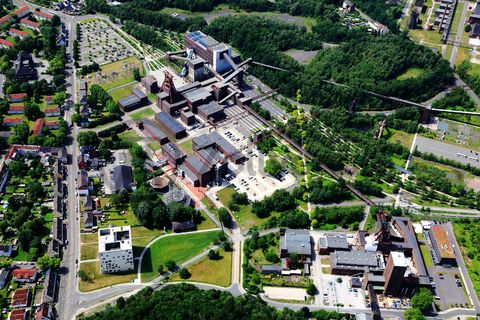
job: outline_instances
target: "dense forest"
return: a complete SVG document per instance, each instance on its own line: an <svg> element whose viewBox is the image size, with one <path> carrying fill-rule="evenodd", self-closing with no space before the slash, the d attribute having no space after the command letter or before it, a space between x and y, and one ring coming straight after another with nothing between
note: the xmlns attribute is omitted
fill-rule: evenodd
<svg viewBox="0 0 480 320"><path fill-rule="evenodd" d="M89 320L116 320L175 319L244 320L250 319L263 320L299 320L314 319L318 320L337 319L351 319L351 316L322 310L311 312L306 309L295 311L287 309L280 311L269 306L259 298L248 294L237 297L233 296L229 293L216 290L203 291L190 284L182 284L178 285L170 285L159 291L154 291L151 287L147 287L137 294L126 299L120 297L115 304L84 319Z"/></svg>

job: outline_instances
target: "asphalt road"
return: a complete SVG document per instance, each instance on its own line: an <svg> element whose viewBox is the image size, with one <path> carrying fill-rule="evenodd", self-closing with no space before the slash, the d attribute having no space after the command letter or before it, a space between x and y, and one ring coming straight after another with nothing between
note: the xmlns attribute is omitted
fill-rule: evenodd
<svg viewBox="0 0 480 320"><path fill-rule="evenodd" d="M479 151L470 149L463 147L455 145L445 143L440 141L418 136L416 142L416 146L418 151L426 153L432 153L437 156L460 162L465 164L469 164L475 167L480 168L480 162L469 159L468 157L472 157L480 159L480 155L476 155L474 151ZM457 153L468 156L466 159L465 156L457 156Z"/></svg>
<svg viewBox="0 0 480 320"><path fill-rule="evenodd" d="M461 45L461 38L462 34L464 31L464 27L468 10L468 1L467 3L465 0L463 9L461 13L461 16L457 30L457 32L453 40L453 44L452 53L450 59L450 64L452 68L455 66L455 62L457 57L458 50L458 46Z"/></svg>

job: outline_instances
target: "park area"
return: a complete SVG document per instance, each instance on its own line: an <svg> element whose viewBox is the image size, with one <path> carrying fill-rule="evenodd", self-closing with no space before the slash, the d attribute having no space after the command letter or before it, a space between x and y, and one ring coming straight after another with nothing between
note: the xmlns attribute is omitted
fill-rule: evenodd
<svg viewBox="0 0 480 320"><path fill-rule="evenodd" d="M208 231L206 232L198 232L178 235L174 234L163 237L154 242L146 251L143 257L141 268L142 282L147 282L151 281L160 275L158 271L158 267L165 264L168 260L172 260L178 265L203 252L215 242L219 239L219 231Z"/></svg>
<svg viewBox="0 0 480 320"><path fill-rule="evenodd" d="M174 274L171 279L171 281L189 281L206 283L223 287L228 287L231 283L232 261L232 252L223 250L219 250L220 258L212 261L208 256L203 257L200 261L191 265L187 269L191 275L188 279L181 279L178 273Z"/></svg>
<svg viewBox="0 0 480 320"><path fill-rule="evenodd" d="M453 229L461 250L469 275L473 283L477 296L480 292L480 248L478 244L480 239L480 230L477 221L474 219L463 219L453 222Z"/></svg>

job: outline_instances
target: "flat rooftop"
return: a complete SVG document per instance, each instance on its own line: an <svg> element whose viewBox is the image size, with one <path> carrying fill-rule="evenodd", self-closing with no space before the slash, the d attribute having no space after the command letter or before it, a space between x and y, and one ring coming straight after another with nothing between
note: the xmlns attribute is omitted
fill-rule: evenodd
<svg viewBox="0 0 480 320"><path fill-rule="evenodd" d="M113 227L101 229L98 230L98 235L99 253L117 250L132 250L131 233L131 226L122 226L120 227Z"/></svg>
<svg viewBox="0 0 480 320"><path fill-rule="evenodd" d="M452 246L448 238L448 236L445 227L442 225L435 225L431 227L431 231L432 231L435 239L434 239L437 245L440 252L440 254L441 258L454 259L455 257Z"/></svg>

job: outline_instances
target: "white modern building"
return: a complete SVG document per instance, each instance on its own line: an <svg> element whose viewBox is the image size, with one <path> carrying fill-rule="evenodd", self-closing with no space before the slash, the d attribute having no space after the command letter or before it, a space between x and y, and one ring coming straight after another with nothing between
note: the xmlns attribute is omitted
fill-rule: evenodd
<svg viewBox="0 0 480 320"><path fill-rule="evenodd" d="M100 263L100 268L102 273L111 273L134 270L134 263L131 233L131 226L112 227L98 230L99 257Z"/></svg>

